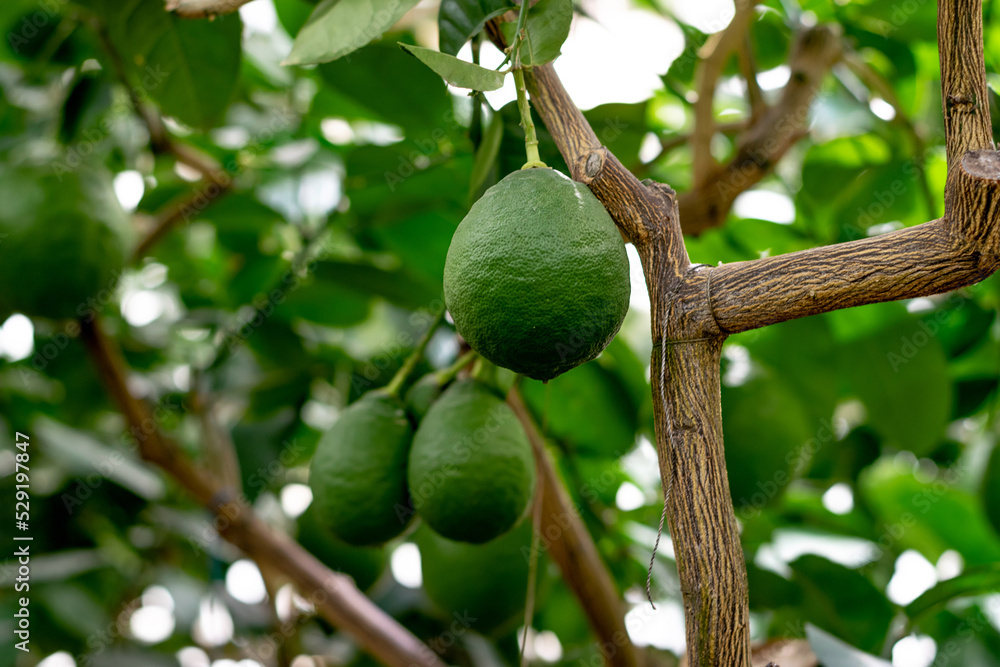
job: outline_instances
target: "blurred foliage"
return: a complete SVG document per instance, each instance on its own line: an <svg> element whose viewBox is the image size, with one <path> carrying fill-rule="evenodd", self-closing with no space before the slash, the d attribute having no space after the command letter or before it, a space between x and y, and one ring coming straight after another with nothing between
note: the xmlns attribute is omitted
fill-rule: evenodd
<svg viewBox="0 0 1000 667"><path fill-rule="evenodd" d="M0 7L0 163L15 167L58 152L70 171L98 162L115 174L123 202L136 194L136 237L164 207L198 193L181 223L86 306L122 347L135 392L156 405L156 423L207 467L206 433L232 439L246 494L263 517L290 534L312 530L302 502L310 457L321 433L362 393L388 383L440 305L442 270L450 236L473 199L524 161L516 106L497 107L448 87L395 42L423 44L437 15L419 8L376 42L338 60L307 69L278 66L315 7L305 0L272 0L279 21L273 31L243 24L239 13L210 21L182 21L163 11L161 0L4 0ZM929 637L958 664L999 666L1000 450L996 449L1000 282L993 278L954 294L834 313L730 337L723 362L723 411L730 482L748 561L755 639L808 636L825 660L875 660L909 632ZM269 572L265 602L248 596L249 584L225 583L239 555L214 536L209 516L157 471L145 466L98 379L72 322L33 318L30 351L14 350L26 320L14 315L0 331L0 500L15 506L14 432L31 434L31 654L0 646L0 665L33 665L56 651L69 652L80 665L175 665L196 646L212 657L286 665L298 653L334 655L338 664L371 664L345 636L304 610ZM868 82L839 67L826 79L814 104L810 133L756 189L795 207L790 219L761 206L689 241L692 261L716 264L860 238L941 215L944 170L933 2L769 0L759 10L750 39L757 68L778 80L797 23L838 22L856 55L899 99L893 114ZM670 660L684 633L679 625L653 632L643 600L646 568L661 510L648 375L648 313L635 308L615 343L599 358L545 385L523 381L524 398L546 430L567 488L637 620L637 638ZM517 621L491 618L489 633L456 618L409 577L394 578L390 553L412 554L412 532L374 553L350 554L325 539L303 539L316 554L362 579L371 598L455 665L515 664ZM682 23L685 50L662 76L663 88L640 104L606 104L585 112L603 140L636 173L684 189L690 181L690 152L683 143L651 159L640 148L690 132L695 55L707 35ZM595 659L594 639L572 594L543 559L544 584L533 627L559 637L562 663ZM172 140L204 152L223 165L234 189L216 197L151 136L136 107L164 117ZM454 54L504 2L443 0L441 49ZM421 374L450 365L462 348L447 325L432 340ZM661 548L653 569L656 601L680 604L670 551ZM8 551L0 578L0 629L6 638L13 628L15 565ZM737 84L726 80L715 104L722 123L747 112ZM1000 12L989 8L986 27L987 70L1000 68ZM541 157L566 170L551 138L539 123ZM736 148L721 135L713 148L724 161ZM640 2L645 10L671 16L666 2ZM167 636L144 642L151 618ZM280 620L295 629L269 645ZM903 562L924 563L922 579L907 572Z"/></svg>

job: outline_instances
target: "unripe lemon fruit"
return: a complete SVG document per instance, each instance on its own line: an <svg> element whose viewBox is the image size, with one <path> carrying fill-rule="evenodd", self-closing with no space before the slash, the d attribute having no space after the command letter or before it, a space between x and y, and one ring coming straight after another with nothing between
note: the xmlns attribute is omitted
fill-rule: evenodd
<svg viewBox="0 0 1000 667"><path fill-rule="evenodd" d="M408 481L416 511L434 531L452 540L476 543L486 542L510 530L524 515L534 492L535 474L533 454L525 433L513 411L485 385L473 380L461 380L450 386L430 408L417 430L409 456Z"/></svg>
<svg viewBox="0 0 1000 667"><path fill-rule="evenodd" d="M401 403L396 399L374 391L364 396L346 409L335 424L321 437L312 461L309 480L318 522L343 541L356 546L366 546L380 544L402 533L413 514L406 485L406 465L413 434L412 428Z"/></svg>
<svg viewBox="0 0 1000 667"><path fill-rule="evenodd" d="M497 365L545 381L598 356L618 332L627 311L630 294L629 265L622 237L608 213L587 187L548 167L513 172L487 191L473 206L454 233L444 270L444 298L459 333L483 356Z"/></svg>
<svg viewBox="0 0 1000 667"><path fill-rule="evenodd" d="M100 294L112 294L124 261L125 245L129 222L116 197L108 174L96 165L81 166L78 170L57 173L52 166L0 166L0 265L0 321L13 310L29 315L59 319L85 316L94 310L93 301Z"/></svg>

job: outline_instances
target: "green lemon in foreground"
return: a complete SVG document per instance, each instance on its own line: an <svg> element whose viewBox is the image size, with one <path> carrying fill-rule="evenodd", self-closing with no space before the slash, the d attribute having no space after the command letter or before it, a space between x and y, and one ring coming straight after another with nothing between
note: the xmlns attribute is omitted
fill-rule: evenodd
<svg viewBox="0 0 1000 667"><path fill-rule="evenodd" d="M510 530L523 517L533 495L535 483L534 459L527 437L512 410L486 386L473 380L463 380L453 384L430 408L417 430L409 456L408 480L414 506L431 528L441 535L453 540L475 543L487 542Z"/></svg>
<svg viewBox="0 0 1000 667"><path fill-rule="evenodd" d="M321 437L313 459L309 479L319 522L340 539L352 545L361 546L380 544L402 533L413 514L406 485L406 465L413 432L402 405L397 399L378 393L369 393L346 409L332 428Z"/></svg>
<svg viewBox="0 0 1000 667"><path fill-rule="evenodd" d="M108 174L96 165L81 166L77 170L57 172L52 166L25 166L14 167L0 166L0 261L0 318L13 311L35 316L59 319L85 316L93 312L95 299L105 296L100 302L105 304L115 290L118 275L123 265L129 222L116 197Z"/></svg>
<svg viewBox="0 0 1000 667"><path fill-rule="evenodd" d="M376 581L384 569L386 562L386 551L384 547L361 547L350 545L337 538L323 525L318 516L314 503L298 518L298 542L329 568L352 577L360 590L366 590Z"/></svg>
<svg viewBox="0 0 1000 667"><path fill-rule="evenodd" d="M423 587L430 600L451 618L455 618L475 631L485 634L510 630L522 621L529 573L529 558L532 546L532 523L527 519L514 530L486 544L475 545L452 541L438 535L425 526L415 532L414 539L420 551ZM540 581L546 568L544 560L539 560L538 570ZM539 580L539 593L544 588Z"/></svg>
<svg viewBox="0 0 1000 667"><path fill-rule="evenodd" d="M551 168L526 169L510 174L490 189L474 205L454 233L443 272L445 300L459 333L483 356L497 365L545 381L598 356L618 332L628 308L630 293L629 265L623 241L611 217L588 188Z"/></svg>

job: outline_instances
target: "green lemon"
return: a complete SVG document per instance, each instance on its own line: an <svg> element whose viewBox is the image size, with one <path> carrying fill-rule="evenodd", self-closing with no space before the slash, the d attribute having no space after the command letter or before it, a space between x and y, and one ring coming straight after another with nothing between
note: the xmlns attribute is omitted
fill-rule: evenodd
<svg viewBox="0 0 1000 667"><path fill-rule="evenodd" d="M298 519L298 542L325 565L333 570L351 576L359 589L366 590L376 581L384 569L386 562L385 547L360 547L351 545L339 539L328 530L319 519L314 503Z"/></svg>
<svg viewBox="0 0 1000 667"><path fill-rule="evenodd" d="M38 166L24 165L19 167L0 166L0 265L0 317L15 311L34 316L56 318L82 317L93 313L96 303L105 304L113 293L124 261L125 243L129 222L116 197L108 174L94 164L73 171L57 170L52 165Z"/></svg>
<svg viewBox="0 0 1000 667"><path fill-rule="evenodd" d="M622 237L605 209L588 188L551 169L526 169L510 174L490 189L474 205L454 233L443 272L445 300L459 333L483 356L499 366L545 381L598 356L618 332L628 308L630 293L629 265Z"/></svg>
<svg viewBox="0 0 1000 667"><path fill-rule="evenodd" d="M409 456L408 479L414 506L427 523L440 534L453 540L475 543L486 542L508 531L523 517L533 495L535 480L534 458L527 437L512 410L486 386L473 380L463 380L455 383L432 405L417 430Z"/></svg>
<svg viewBox="0 0 1000 667"><path fill-rule="evenodd" d="M396 399L380 393L369 393L347 408L330 430L323 435L317 445L310 472L310 482L319 521L341 540L357 546L380 544L402 533L413 514L406 485L406 462L413 434L412 428L401 403Z"/></svg>
<svg viewBox="0 0 1000 667"><path fill-rule="evenodd" d="M501 633L512 629L522 622L529 572L529 558L532 546L532 523L527 519L514 530L486 544L475 545L447 540L425 526L415 531L414 540L420 550L423 589L432 602L446 614L482 634ZM546 588L543 583L546 566L543 558L538 565L539 593L543 593Z"/></svg>

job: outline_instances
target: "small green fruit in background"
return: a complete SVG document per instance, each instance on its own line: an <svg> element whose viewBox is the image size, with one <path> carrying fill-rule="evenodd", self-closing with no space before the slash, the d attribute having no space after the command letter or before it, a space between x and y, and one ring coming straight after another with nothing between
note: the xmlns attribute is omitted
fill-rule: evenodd
<svg viewBox="0 0 1000 667"><path fill-rule="evenodd" d="M473 380L462 380L453 384L430 408L417 430L409 457L408 480L416 510L436 532L450 539L474 543L489 541L510 530L524 515L534 494L535 474L533 454L525 433L513 411L485 385Z"/></svg>
<svg viewBox="0 0 1000 667"><path fill-rule="evenodd" d="M365 546L380 544L402 533L413 514L406 485L406 467L413 431L400 400L373 391L348 407L329 431L322 436L317 446L310 473L310 483L319 522L340 539L352 545Z"/></svg>
<svg viewBox="0 0 1000 667"><path fill-rule="evenodd" d="M351 545L339 539L323 525L313 503L298 519L298 542L330 569L351 576L359 589L365 590L371 587L384 570L387 558L385 548L381 546L375 547L360 547Z"/></svg>
<svg viewBox="0 0 1000 667"><path fill-rule="evenodd" d="M55 168L62 163L56 160L46 165L0 166L0 265L0 319L15 310L27 315L57 319L83 317L94 311L90 302L102 293L113 294L125 257L125 239L129 231L129 222L115 195L109 174L98 165L85 165L71 171Z"/></svg>
<svg viewBox="0 0 1000 667"><path fill-rule="evenodd" d="M459 333L484 357L499 366L545 381L598 356L618 332L628 309L630 293L629 265L622 237L606 210L587 187L550 168L538 168L513 172L487 191L473 206L455 232L447 255L444 273L445 300Z"/></svg>
<svg viewBox="0 0 1000 667"><path fill-rule="evenodd" d="M414 540L420 550L423 588L430 600L447 615L459 614L470 623L471 629L484 634L499 633L515 628L523 619L532 544L532 525L529 519L513 530L487 544L475 545L448 540L424 526L415 532ZM537 568L539 585L543 582L546 570L544 556L540 555ZM547 586L538 585L538 593L543 593ZM541 601L536 596L536 605Z"/></svg>

